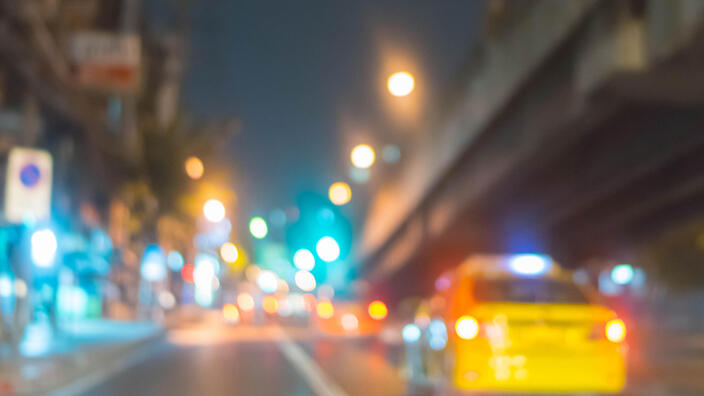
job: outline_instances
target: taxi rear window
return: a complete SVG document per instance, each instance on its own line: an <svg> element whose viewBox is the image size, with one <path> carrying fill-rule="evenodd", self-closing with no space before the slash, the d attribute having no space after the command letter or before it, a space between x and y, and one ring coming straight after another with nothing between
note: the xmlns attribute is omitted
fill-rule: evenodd
<svg viewBox="0 0 704 396"><path fill-rule="evenodd" d="M571 283L547 279L537 278L512 278L510 279L485 279L475 280L474 285L474 293L476 301L481 302L509 302L532 303L548 303L581 304L588 303L587 298L575 284Z"/></svg>

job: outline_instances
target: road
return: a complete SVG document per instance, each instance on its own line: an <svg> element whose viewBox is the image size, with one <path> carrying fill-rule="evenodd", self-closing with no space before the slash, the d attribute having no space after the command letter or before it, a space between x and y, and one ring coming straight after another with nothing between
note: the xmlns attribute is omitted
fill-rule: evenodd
<svg viewBox="0 0 704 396"><path fill-rule="evenodd" d="M278 395L380 396L448 394L448 392L410 386L403 381L400 371L402 356L376 341L350 338L327 339L316 337L305 329L284 329L275 326L261 327L233 327L196 325L171 331L166 340L153 343L140 351L122 369L107 374L76 392L65 392L60 395L102 396L123 395L209 395L253 395L257 396ZM697 364L685 369L679 368L676 373L649 372L630 385L624 396L640 395L701 395L691 383L697 378L701 378L701 366ZM688 381L681 381L684 375Z"/></svg>
<svg viewBox="0 0 704 396"><path fill-rule="evenodd" d="M360 340L315 340L309 332L298 330L284 330L275 327L261 328L224 328L193 327L171 331L166 341L153 344L146 350L140 351L140 357L126 368L96 385L77 394L84 396L95 395L107 396L138 395L207 395L211 396L226 395L308 395L321 394L333 396L361 395L370 396L407 395L396 369L387 363L383 349Z"/></svg>

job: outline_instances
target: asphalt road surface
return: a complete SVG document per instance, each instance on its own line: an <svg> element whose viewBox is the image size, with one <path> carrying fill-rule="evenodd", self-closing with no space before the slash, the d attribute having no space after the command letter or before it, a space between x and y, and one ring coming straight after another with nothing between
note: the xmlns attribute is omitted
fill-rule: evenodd
<svg viewBox="0 0 704 396"><path fill-rule="evenodd" d="M457 394L437 388L407 385L400 374L400 357L378 342L356 339L322 339L312 336L308 330L282 329L274 326L261 328L195 326L170 332L166 340L153 343L142 349L117 371L107 373L84 386L60 394L88 396L162 395L175 396L185 395L212 396L226 395L265 396L271 395L380 396L411 395L416 396ZM671 373L648 371L632 382L624 396L680 396L699 395L701 387L691 382L702 379L702 356L696 356L695 363L677 368ZM660 361L668 355L660 355Z"/></svg>
<svg viewBox="0 0 704 396"><path fill-rule="evenodd" d="M218 329L195 328L172 332L166 341L153 344L140 352L140 357L123 370L108 376L95 385L81 391L79 395L119 396L138 395L192 396L247 395L257 396L280 395L319 395L342 396L354 395L375 396L402 395L408 393L394 368L386 362L383 350L357 345L352 340L316 341L306 334L297 337L277 328L258 329L224 328Z"/></svg>

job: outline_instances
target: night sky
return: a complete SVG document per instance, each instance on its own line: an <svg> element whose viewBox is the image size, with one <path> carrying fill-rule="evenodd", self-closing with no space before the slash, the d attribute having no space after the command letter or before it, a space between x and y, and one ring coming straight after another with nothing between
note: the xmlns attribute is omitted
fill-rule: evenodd
<svg viewBox="0 0 704 396"><path fill-rule="evenodd" d="M265 215L273 208L291 206L302 191L316 191L325 194L330 183L346 179L349 149L352 141L349 125L363 125L365 133L377 143L396 143L403 146L404 132L390 120L384 101L382 64L389 47L410 59L419 88L424 92L423 114L434 111L440 97L449 90L469 52L480 28L477 24L483 3L479 1L330 1L253 1L210 0L190 2L188 14L189 32L188 70L185 79L185 108L193 118L236 116L242 121L243 128L227 149L232 162L236 187L244 217L256 214ZM412 128L422 128L422 118Z"/></svg>

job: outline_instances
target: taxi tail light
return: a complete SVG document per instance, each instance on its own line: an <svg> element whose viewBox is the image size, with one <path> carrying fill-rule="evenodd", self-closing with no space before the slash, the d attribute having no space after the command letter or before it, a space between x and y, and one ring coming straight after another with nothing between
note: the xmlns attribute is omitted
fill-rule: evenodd
<svg viewBox="0 0 704 396"><path fill-rule="evenodd" d="M479 322L473 317L468 315L464 315L458 319L455 323L455 331L458 337L462 339L469 340L476 338L480 334L480 329Z"/></svg>
<svg viewBox="0 0 704 396"><path fill-rule="evenodd" d="M595 325L592 329L590 336L590 340L607 340L615 343L619 343L625 340L626 336L626 327L624 323L621 319L614 319L607 322L602 322Z"/></svg>
<svg viewBox="0 0 704 396"><path fill-rule="evenodd" d="M604 331L605 337L610 341L615 343L619 343L625 340L627 331L625 324L621 319L614 319L607 322Z"/></svg>

